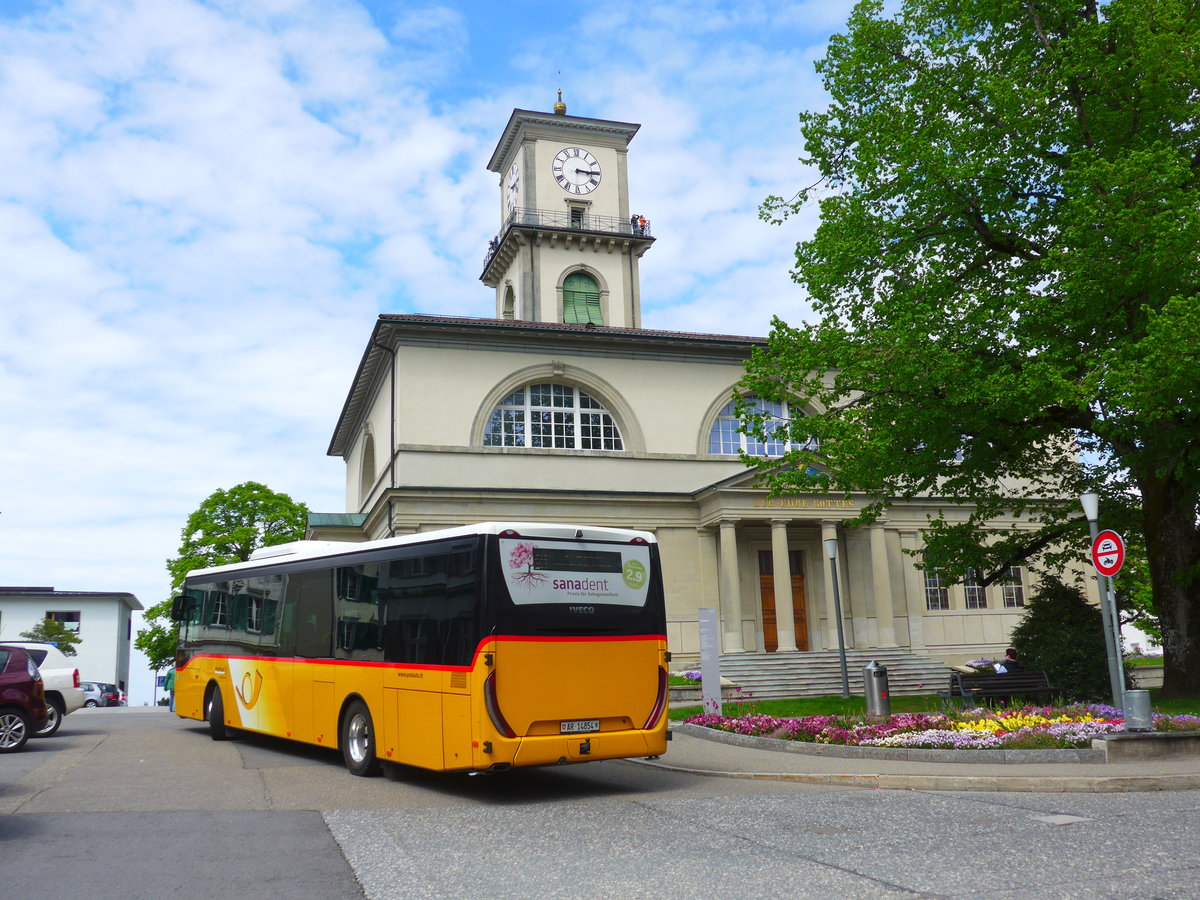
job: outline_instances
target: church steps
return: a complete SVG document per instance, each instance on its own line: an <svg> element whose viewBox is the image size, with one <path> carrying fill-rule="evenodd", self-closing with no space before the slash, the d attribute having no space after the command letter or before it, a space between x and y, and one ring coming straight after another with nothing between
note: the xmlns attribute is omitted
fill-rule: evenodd
<svg viewBox="0 0 1200 900"><path fill-rule="evenodd" d="M720 658L721 676L741 689L741 694L756 699L773 699L806 696L839 695L842 689L838 650L800 652L723 654ZM846 650L848 681L851 695L863 696L863 668L873 660L888 670L889 691L893 694L931 694L945 689L949 679L949 668L942 662L922 657L902 649Z"/></svg>

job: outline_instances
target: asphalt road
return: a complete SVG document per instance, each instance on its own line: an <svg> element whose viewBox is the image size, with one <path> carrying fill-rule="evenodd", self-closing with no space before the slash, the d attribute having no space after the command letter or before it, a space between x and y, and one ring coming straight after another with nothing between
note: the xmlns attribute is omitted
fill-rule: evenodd
<svg viewBox="0 0 1200 900"><path fill-rule="evenodd" d="M68 717L59 734L0 757L0 896L76 900L156 898L521 898L932 897L977 898L1200 897L1200 791L1129 794L1029 794L881 791L671 773L624 760L477 777L421 774L405 781L354 778L345 771L337 754L258 737L212 742L203 726L155 709L83 710Z"/></svg>

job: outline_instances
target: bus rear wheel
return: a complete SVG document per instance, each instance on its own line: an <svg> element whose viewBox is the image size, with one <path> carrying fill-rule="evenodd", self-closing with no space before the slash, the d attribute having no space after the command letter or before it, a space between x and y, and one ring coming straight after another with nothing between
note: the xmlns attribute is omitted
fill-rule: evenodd
<svg viewBox="0 0 1200 900"><path fill-rule="evenodd" d="M376 744L373 722L366 704L359 700L355 700L348 706L342 721L340 740L340 746L347 769L355 776L373 776L379 772L379 762L376 756Z"/></svg>

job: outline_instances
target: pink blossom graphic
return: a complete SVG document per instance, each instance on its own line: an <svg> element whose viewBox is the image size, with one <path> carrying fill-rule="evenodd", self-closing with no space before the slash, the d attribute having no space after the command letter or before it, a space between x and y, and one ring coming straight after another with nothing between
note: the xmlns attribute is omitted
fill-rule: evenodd
<svg viewBox="0 0 1200 900"><path fill-rule="evenodd" d="M513 581L524 585L530 590L548 578L545 574L533 570L534 555L534 544L523 542L516 545L510 554L509 561L509 567L518 571L513 577Z"/></svg>

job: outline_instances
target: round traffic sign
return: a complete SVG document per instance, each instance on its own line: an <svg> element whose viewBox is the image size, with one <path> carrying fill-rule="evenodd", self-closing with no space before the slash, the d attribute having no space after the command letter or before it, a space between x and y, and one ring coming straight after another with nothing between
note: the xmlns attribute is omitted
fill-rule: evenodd
<svg viewBox="0 0 1200 900"><path fill-rule="evenodd" d="M1106 530L1099 533L1094 540L1091 549L1093 563L1100 574L1109 577L1114 576L1122 567L1125 557L1125 545L1120 535L1110 530Z"/></svg>

